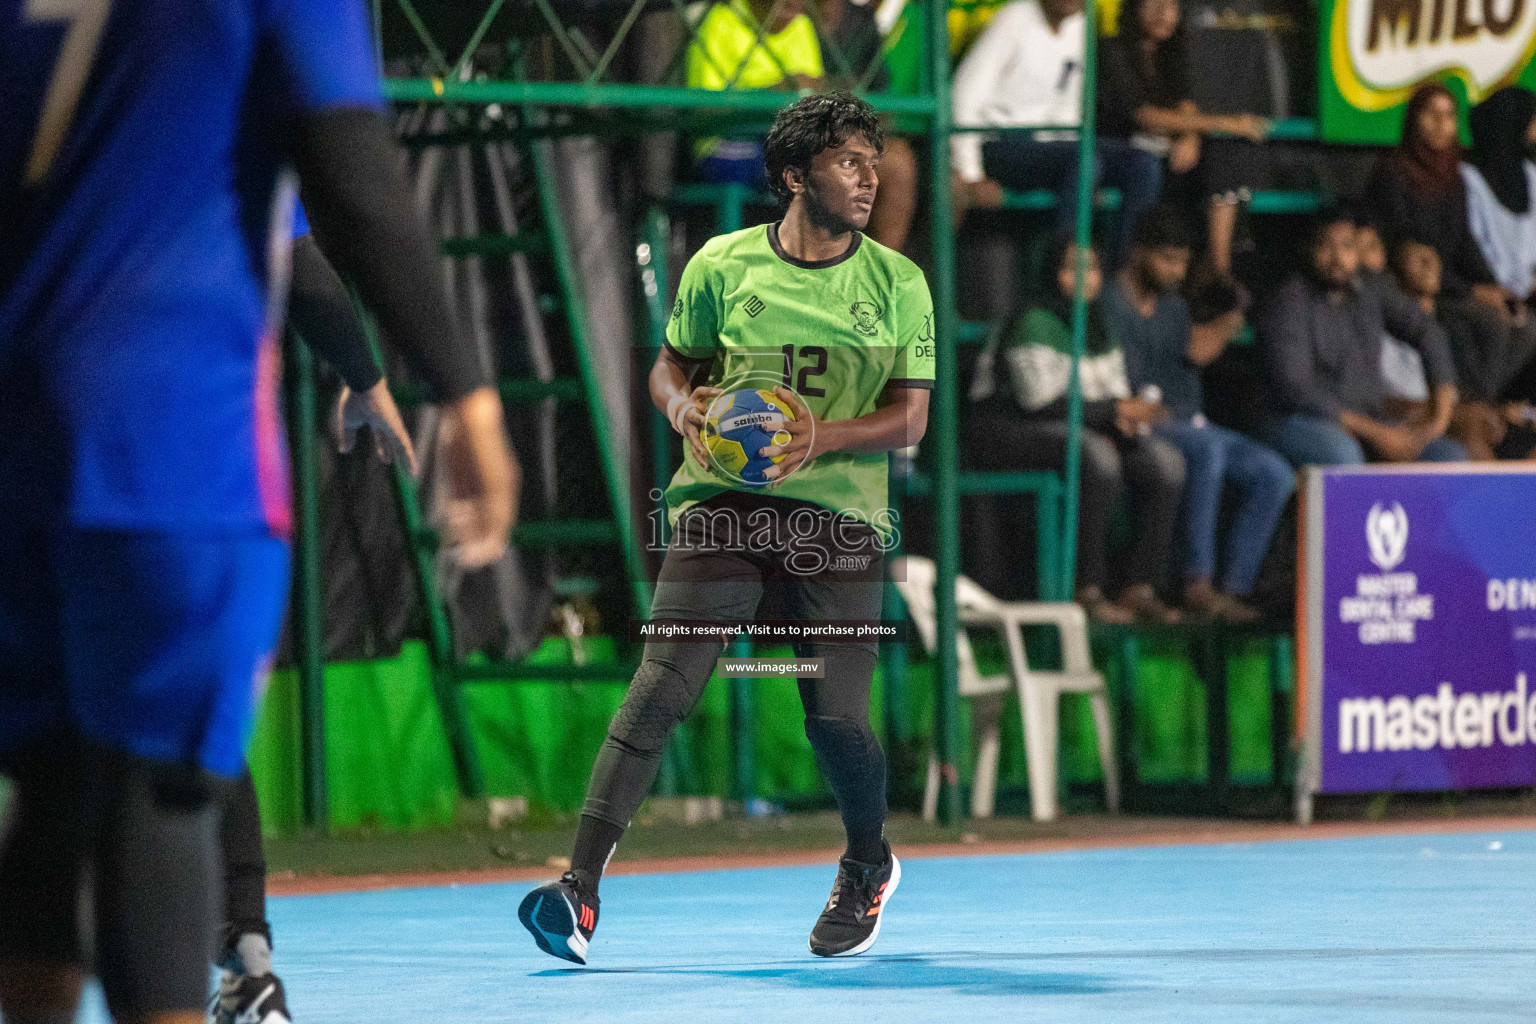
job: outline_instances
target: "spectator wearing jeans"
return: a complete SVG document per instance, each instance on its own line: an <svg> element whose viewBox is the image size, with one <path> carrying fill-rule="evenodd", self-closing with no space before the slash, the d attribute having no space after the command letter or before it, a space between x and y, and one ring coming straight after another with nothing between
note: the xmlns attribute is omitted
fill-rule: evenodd
<svg viewBox="0 0 1536 1024"><path fill-rule="evenodd" d="M1462 461L1467 457L1462 446L1444 435L1454 413L1457 398L1454 370L1447 358L1444 330L1417 303L1401 292L1360 276L1355 219L1344 211L1331 211L1318 218L1309 239L1308 270L1286 281L1258 324L1274 401L1271 443L1298 468L1308 465L1353 465L1367 462ZM1389 419L1381 370L1382 336L1387 331L1419 351L1431 390L1431 400L1422 419Z"/></svg>
<svg viewBox="0 0 1536 1024"><path fill-rule="evenodd" d="M1277 522L1294 487L1294 471L1278 453L1238 433L1209 423L1203 415L1202 369L1216 359L1244 325L1241 294L1234 284L1217 278L1196 291L1194 311L1178 293L1188 270L1191 244L1188 229L1176 211L1159 206L1139 224L1129 262L1105 290L1105 318L1124 345L1131 389L1158 388L1169 417L1153 430L1182 453L1186 467L1183 513L1186 561L1183 600L1186 613L1234 622L1254 622L1259 614L1242 599L1251 592ZM1218 519L1223 489L1229 483L1242 493L1237 515L1227 532L1220 589L1215 586Z"/></svg>
<svg viewBox="0 0 1536 1024"><path fill-rule="evenodd" d="M1055 192L1057 229L1066 233L1075 225L1085 37L1085 21L1082 0L1015 0L1001 8L960 64L953 82L953 107L956 126L1043 129L1032 133L1012 132L991 137L977 132L955 134L951 141L957 200L964 205L995 207L1002 201L1002 188L1021 190L1044 188ZM1121 237L1110 256L1112 265L1123 259L1132 224L1156 201L1162 183L1159 158L1120 139L1101 137L1097 143L1096 178L1121 190Z"/></svg>
<svg viewBox="0 0 1536 1024"><path fill-rule="evenodd" d="M1093 617L1120 624L1138 618L1160 623L1178 622L1180 614L1160 601L1153 585L1166 573L1184 482L1184 462L1177 449L1152 434L1152 426L1167 414L1159 403L1130 396L1123 351L1105 323L1097 299L1102 283L1097 259L1090 253L1084 289L1090 302L1085 353L1080 365L1083 418L1076 598ZM966 450L979 469L1060 471L1065 464L1068 394L1072 362L1071 317L1076 248L1070 236L1058 236L1046 258L1055 271L1049 292L1034 299L1024 313L978 359L970 396L977 405L966 426ZM1122 495L1130 499L1132 527L1130 544L1117 560L1122 588L1116 601L1106 597L1110 584L1109 529Z"/></svg>

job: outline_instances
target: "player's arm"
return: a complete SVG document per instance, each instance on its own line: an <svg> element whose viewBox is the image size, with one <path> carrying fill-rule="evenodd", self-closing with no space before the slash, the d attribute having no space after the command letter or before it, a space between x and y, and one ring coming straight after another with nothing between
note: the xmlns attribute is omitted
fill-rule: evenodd
<svg viewBox="0 0 1536 1024"><path fill-rule="evenodd" d="M519 470L509 448L500 399L476 350L458 338L429 232L419 218L388 127L376 109L337 106L303 116L296 127L294 159L305 186L306 208L339 271L355 284L386 333L428 385L442 409L442 435L451 496L445 525L448 543L461 563L472 567L493 563L503 555L515 517Z"/></svg>
<svg viewBox="0 0 1536 1024"><path fill-rule="evenodd" d="M709 467L708 458L700 435L708 402L723 392L718 388L692 385L691 380L700 362L686 359L668 347L662 347L650 373L648 382L651 398L655 407L665 415L675 431L684 437L693 456L700 466Z"/></svg>
<svg viewBox="0 0 1536 1024"><path fill-rule="evenodd" d="M334 423L341 452L352 452L360 428L369 427L380 460L403 462L414 475L417 465L409 434L379 367L369 341L345 286L309 232L294 238L287 322L311 348L341 376L345 384L337 401Z"/></svg>
<svg viewBox="0 0 1536 1024"><path fill-rule="evenodd" d="M665 341L649 377L651 399L675 430L685 438L689 450L699 465L708 468L709 462L700 434L708 404L723 391L713 387L695 387L693 382L712 362L719 348L717 296L720 291L714 278L715 264L711 249L707 246L689 260L679 280L677 294L666 330Z"/></svg>
<svg viewBox="0 0 1536 1024"><path fill-rule="evenodd" d="M875 453L905 448L918 443L926 432L929 401L929 390L920 387L888 386L883 390L876 410L861 417L837 421L818 420L794 391L780 386L774 392L792 408L795 420L781 420L775 430L782 430L790 436L784 445L768 445L759 453L768 456L785 455L784 459L763 471L764 478L772 481L786 475L806 462L828 452Z"/></svg>

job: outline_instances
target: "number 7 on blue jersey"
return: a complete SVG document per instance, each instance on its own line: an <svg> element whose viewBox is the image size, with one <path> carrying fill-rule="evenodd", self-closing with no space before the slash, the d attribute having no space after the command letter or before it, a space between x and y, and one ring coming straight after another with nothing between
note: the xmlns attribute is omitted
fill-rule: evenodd
<svg viewBox="0 0 1536 1024"><path fill-rule="evenodd" d="M111 0L27 0L25 19L29 22L68 20L69 24L50 81L25 170L25 182L32 185L47 174L68 129L99 46L102 32L110 10Z"/></svg>

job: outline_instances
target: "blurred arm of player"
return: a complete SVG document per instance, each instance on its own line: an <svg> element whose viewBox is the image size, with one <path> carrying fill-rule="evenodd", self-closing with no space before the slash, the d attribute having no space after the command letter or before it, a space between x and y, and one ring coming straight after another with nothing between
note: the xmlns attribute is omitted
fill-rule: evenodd
<svg viewBox="0 0 1536 1024"><path fill-rule="evenodd" d="M387 334L427 382L442 410L440 439L448 478L449 499L442 526L448 551L466 568L489 565L504 556L516 513L521 473L507 439L500 397L473 347L461 342L441 279L437 254L427 227L416 214L412 192L403 172L401 155L382 116L371 108L337 107L304 115L294 129L294 161L305 187L305 207L339 272L354 283Z"/></svg>
<svg viewBox="0 0 1536 1024"><path fill-rule="evenodd" d="M793 409L795 420L781 420L781 429L791 437L786 444L766 446L759 454L768 456L784 454L784 460L764 470L763 476L770 481L783 477L801 465L827 452L874 453L905 448L920 442L926 431L930 392L924 388L887 386L882 392L876 410L864 416L846 420L818 421L797 394L788 388L778 387L774 392Z"/></svg>
<svg viewBox="0 0 1536 1024"><path fill-rule="evenodd" d="M414 476L418 468L410 438L345 287L310 233L294 238L287 322L345 381L333 417L339 449L345 454L353 450L359 430L368 427L380 461L403 463Z"/></svg>
<svg viewBox="0 0 1536 1024"><path fill-rule="evenodd" d="M692 372L698 365L683 360L669 348L663 347L650 373L648 383L651 397L655 407L666 416L673 429L685 438L689 450L700 466L708 468L709 460L700 433L705 421L705 413L709 402L722 393L721 389L713 387L693 387L690 382Z"/></svg>

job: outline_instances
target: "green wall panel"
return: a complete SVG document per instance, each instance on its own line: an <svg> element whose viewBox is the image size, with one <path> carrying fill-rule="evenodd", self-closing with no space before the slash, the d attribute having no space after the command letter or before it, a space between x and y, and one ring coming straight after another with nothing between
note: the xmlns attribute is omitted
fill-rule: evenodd
<svg viewBox="0 0 1536 1024"><path fill-rule="evenodd" d="M430 665L423 645L411 642L394 659L329 665L326 670L327 756L331 824L340 828L417 829L451 824L458 804L452 765L430 685ZM536 808L565 812L579 810L591 765L625 689L620 684L474 682L464 692L471 727L490 796L526 796ZM1136 747L1142 779L1149 782L1198 781L1205 771L1205 692L1177 644L1145 647L1139 665ZM793 680L764 680L753 686L755 792L769 800L828 793L805 737L797 688ZM293 672L274 672L254 732L250 756L269 835L291 832L301 825L297 682ZM1269 765L1267 660L1263 644L1255 642L1229 660L1232 774L1235 781L1264 781ZM729 688L713 679L685 727L689 763L680 775L680 792L728 796L731 784ZM1063 700L1060 765L1063 782L1093 782L1101 778L1088 700L1069 696ZM918 744L925 748L932 729L932 679L927 661L917 660L908 667L907 717ZM1021 789L1027 784L1017 704L1011 697L1004 710L1000 784ZM564 640L548 640L535 657L567 662L571 654ZM1000 654L978 644L980 667L986 672L1002 670ZM871 719L883 733L882 689L877 675ZM613 656L602 640L588 641L588 656L599 660ZM961 770L970 772L968 748ZM969 736L968 715L961 734Z"/></svg>

